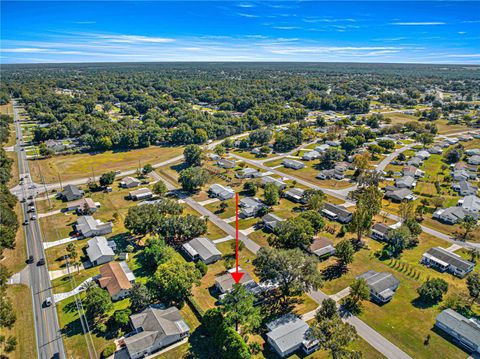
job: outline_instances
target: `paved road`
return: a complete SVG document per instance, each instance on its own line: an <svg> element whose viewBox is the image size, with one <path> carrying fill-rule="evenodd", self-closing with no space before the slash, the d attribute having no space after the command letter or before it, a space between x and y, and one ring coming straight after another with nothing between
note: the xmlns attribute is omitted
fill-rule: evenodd
<svg viewBox="0 0 480 359"><path fill-rule="evenodd" d="M50 280L48 273L47 265L38 266L37 261L45 256L42 240L42 234L38 220L29 220L29 224L25 226L25 231L28 255L33 255L35 262L28 265L29 271L30 285L32 292L32 298L38 359L65 358L65 351L55 306L43 307L43 303L47 297L53 298ZM28 163L25 152L22 149L24 145L22 133L22 129L19 123L18 108L14 101L14 111L15 127L18 138L16 147L18 158L19 173L21 178L25 178L20 186L20 198L27 198L31 195L35 195L35 190L28 189L32 185ZM29 218L28 209L28 204L31 200L27 200L21 205L24 219ZM30 344L33 345L33 338ZM37 213L33 211L32 215Z"/></svg>
<svg viewBox="0 0 480 359"><path fill-rule="evenodd" d="M356 185L340 190L334 190L322 187L294 176L272 168L265 165L254 160L242 158L232 153L233 157L241 159L245 162L262 169L273 173L291 180L295 180L296 182L313 189L321 190L325 193L334 197L348 202L347 196L349 192L356 189ZM480 249L480 243L466 242L457 241L453 237L426 226L421 225L422 230L426 233L451 243L456 244L468 249L473 248ZM402 219L398 216L384 211L383 210L382 215L399 222Z"/></svg>
<svg viewBox="0 0 480 359"><path fill-rule="evenodd" d="M413 143L404 146L398 149L391 153L386 157L377 165L376 170L380 171L384 171L387 165L391 163L399 154L404 152L408 150L417 145L419 144L417 143Z"/></svg>
<svg viewBox="0 0 480 359"><path fill-rule="evenodd" d="M359 335L377 350L388 358L395 359L411 359L407 354L369 326L359 319L353 316L344 319L356 328ZM235 237L235 229L220 218L202 206L190 197L186 195L179 195L180 198L191 207L203 216L207 216L217 226L233 237ZM250 251L257 254L261 247L239 231L239 240L241 240ZM309 292L309 296L319 304L325 299L329 297L328 295L319 290ZM175 191L179 194L175 186L160 176L157 176L165 182L168 190Z"/></svg>

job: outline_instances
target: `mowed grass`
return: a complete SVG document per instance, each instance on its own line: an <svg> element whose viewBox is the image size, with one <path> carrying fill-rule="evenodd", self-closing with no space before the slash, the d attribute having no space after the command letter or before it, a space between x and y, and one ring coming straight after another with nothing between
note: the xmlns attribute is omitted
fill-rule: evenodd
<svg viewBox="0 0 480 359"><path fill-rule="evenodd" d="M92 176L92 169L97 179L103 173L110 171L135 169L148 163L154 164L165 161L182 154L184 148L180 147L165 147L149 146L151 147L126 151L107 151L95 154L86 153L60 156L56 156L49 158L35 161L31 166L34 181L41 182L40 169L47 183L59 182L58 175L60 174L62 181L72 180Z"/></svg>
<svg viewBox="0 0 480 359"><path fill-rule="evenodd" d="M360 317L365 322L414 358L431 358L435 357L450 358L465 358L465 353L433 330L435 318L442 309L441 304L430 307L426 307L418 302L416 289L428 278L444 278L449 284L449 291L447 296L456 293L463 295L467 293L464 279L460 279L446 273L440 273L419 264L420 257L427 249L438 245L448 247L446 242L431 236L422 234L419 245L414 249L405 251L400 259L401 265L396 265L392 260L380 261L372 254L382 248L383 244L366 238L366 240L371 250L363 249L355 254L353 263L348 266L349 271L338 279L326 280L323 290L329 294L334 294L346 287L359 275L369 270L384 271L394 274L401 282L400 286L391 302L381 306L370 302L364 302L364 309ZM331 258L318 265L321 270L326 268L335 263L335 259ZM430 343L427 347L424 342L427 335L430 335Z"/></svg>
<svg viewBox="0 0 480 359"><path fill-rule="evenodd" d="M8 354L8 359L14 359L35 358L36 356L34 321L32 309L32 298L30 288L25 285L9 285L6 290L15 310L16 317L16 321L12 329L0 328L0 335L7 337L11 335L16 337L17 341L17 345L15 351Z"/></svg>
<svg viewBox="0 0 480 359"><path fill-rule="evenodd" d="M12 274L20 271L24 268L26 264L27 254L27 250L24 232L24 226L20 225L16 235L15 241L15 245L14 249L10 249L6 248L3 252L4 259L0 263L6 267ZM15 207L15 212L20 222L22 218L22 211L19 203L17 203Z"/></svg>

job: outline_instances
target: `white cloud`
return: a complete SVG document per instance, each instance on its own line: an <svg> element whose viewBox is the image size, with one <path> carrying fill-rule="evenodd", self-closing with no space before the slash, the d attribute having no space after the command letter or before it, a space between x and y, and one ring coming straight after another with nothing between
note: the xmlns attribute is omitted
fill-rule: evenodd
<svg viewBox="0 0 480 359"><path fill-rule="evenodd" d="M447 23L443 22L435 21L432 21L428 22L395 22L391 23L392 25L407 26L427 26L444 25Z"/></svg>
<svg viewBox="0 0 480 359"><path fill-rule="evenodd" d="M281 30L291 30L300 29L300 27L294 26L274 26L271 28Z"/></svg>
<svg viewBox="0 0 480 359"><path fill-rule="evenodd" d="M135 44L142 43L167 43L174 42L176 39L169 38L155 37L136 35L117 35L111 34L113 35L101 34L90 34L97 37L111 42L122 43L131 43Z"/></svg>
<svg viewBox="0 0 480 359"><path fill-rule="evenodd" d="M248 18L257 18L260 16L251 14L243 13L237 13L237 15Z"/></svg>

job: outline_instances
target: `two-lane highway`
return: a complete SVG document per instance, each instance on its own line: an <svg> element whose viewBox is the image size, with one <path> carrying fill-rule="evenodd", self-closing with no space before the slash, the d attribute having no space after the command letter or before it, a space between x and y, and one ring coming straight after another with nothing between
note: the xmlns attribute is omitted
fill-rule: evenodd
<svg viewBox="0 0 480 359"><path fill-rule="evenodd" d="M25 150L17 103L14 100L14 114L15 128L17 137L16 148L18 159L20 182L19 201L20 199L24 220L24 224L28 256L33 256L33 263L29 263L29 273L30 287L32 291L32 298L38 359L49 359L53 358L64 359L66 356L56 310L55 305L45 306L45 299L53 297L47 264L40 264L38 260L45 259L41 229L37 216L34 203L34 197L37 192L30 176L30 172Z"/></svg>

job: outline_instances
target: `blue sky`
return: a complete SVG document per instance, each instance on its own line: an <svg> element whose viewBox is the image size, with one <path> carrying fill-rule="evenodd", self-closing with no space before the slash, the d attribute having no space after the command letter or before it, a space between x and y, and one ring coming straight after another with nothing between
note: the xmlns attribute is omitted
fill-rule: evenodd
<svg viewBox="0 0 480 359"><path fill-rule="evenodd" d="M480 2L451 2L445 1L423 2L410 1L406 2L345 2L283 1L279 2L251 1L175 2L107 1L93 2L55 1L51 2L1 1L1 63L71 62L182 61L308 61L450 63L480 64Z"/></svg>

